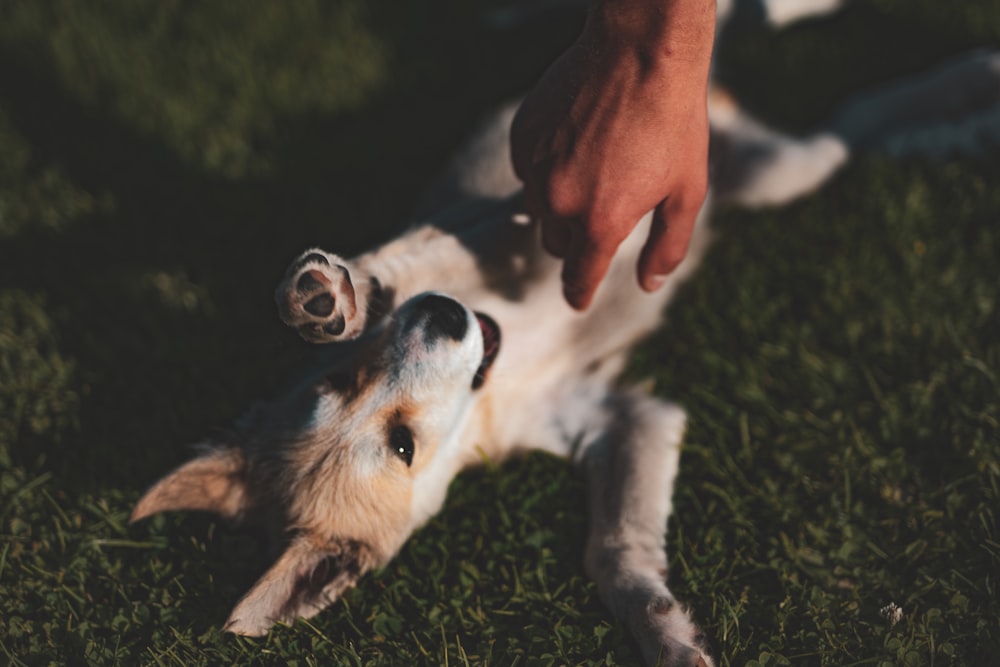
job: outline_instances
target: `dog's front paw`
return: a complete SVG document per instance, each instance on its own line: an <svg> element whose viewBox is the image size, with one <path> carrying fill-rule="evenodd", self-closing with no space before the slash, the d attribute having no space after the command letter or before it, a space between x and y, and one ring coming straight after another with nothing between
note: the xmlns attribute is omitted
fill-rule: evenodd
<svg viewBox="0 0 1000 667"><path fill-rule="evenodd" d="M284 278L275 291L275 298L281 319L300 334L305 340L316 343L332 342L354 338L362 333L366 323L372 279L341 258L317 249L312 249L305 252L290 265Z"/></svg>

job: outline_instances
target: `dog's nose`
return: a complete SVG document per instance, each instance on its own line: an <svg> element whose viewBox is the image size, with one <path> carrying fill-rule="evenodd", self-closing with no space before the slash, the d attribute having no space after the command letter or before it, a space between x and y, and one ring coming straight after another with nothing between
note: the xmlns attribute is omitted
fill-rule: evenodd
<svg viewBox="0 0 1000 667"><path fill-rule="evenodd" d="M468 322L465 309L458 302L451 298L442 295L432 294L421 299L417 304L418 310L427 316L428 333L441 333L454 340L461 340L465 337L468 327Z"/></svg>

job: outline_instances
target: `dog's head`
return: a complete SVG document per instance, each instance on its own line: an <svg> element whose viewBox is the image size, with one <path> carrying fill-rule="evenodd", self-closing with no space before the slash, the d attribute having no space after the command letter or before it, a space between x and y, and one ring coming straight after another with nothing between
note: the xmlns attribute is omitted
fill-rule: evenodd
<svg viewBox="0 0 1000 667"><path fill-rule="evenodd" d="M182 466L153 486L134 508L132 522L168 510L208 510L235 519L264 520L275 528L287 546L276 562L238 603L226 626L230 631L251 635L265 634L274 622L311 616L324 608L367 571L391 559L408 536L436 510L456 469L458 440L475 397L499 349L499 332L494 322L445 296L425 293L403 304L386 324L357 341L330 346L334 358L312 372L283 397L252 410L234 430L232 441L208 443L204 454Z"/></svg>

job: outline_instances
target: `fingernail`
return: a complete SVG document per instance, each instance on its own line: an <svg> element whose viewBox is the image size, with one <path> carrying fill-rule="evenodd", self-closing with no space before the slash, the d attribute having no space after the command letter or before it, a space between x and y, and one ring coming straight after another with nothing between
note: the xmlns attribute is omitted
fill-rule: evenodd
<svg viewBox="0 0 1000 667"><path fill-rule="evenodd" d="M643 287L646 291L652 292L658 290L666 281L669 275L665 274L658 274L656 275L648 276L645 280Z"/></svg>

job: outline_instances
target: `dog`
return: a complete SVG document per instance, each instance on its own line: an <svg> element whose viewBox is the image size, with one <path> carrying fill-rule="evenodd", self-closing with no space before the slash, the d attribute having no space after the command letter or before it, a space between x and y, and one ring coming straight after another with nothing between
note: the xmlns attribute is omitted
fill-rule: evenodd
<svg viewBox="0 0 1000 667"><path fill-rule="evenodd" d="M266 634L274 623L310 617L327 607L367 572L390 561L410 535L441 508L450 481L464 468L537 449L570 459L583 468L589 487L589 528L583 564L611 612L627 626L648 665L714 665L705 637L667 585L666 530L687 417L679 406L617 381L630 347L660 326L663 310L701 261L710 242L709 219L712 205L783 205L820 187L860 149L920 150L933 136L960 147L971 134L996 121L1000 95L1000 55L977 52L921 76L859 95L816 132L803 138L789 137L756 121L717 87L708 97L712 136L711 193L697 221L687 257L657 293L645 294L635 285L634 268L650 222L648 215L622 245L590 309L573 312L560 296L560 262L542 251L536 221L524 215L507 154L508 129L516 104L500 110L455 160L428 199L434 212L400 237L350 260L314 247L293 261L274 293L281 319L318 347L316 363L284 395L250 409L226 438L203 443L201 454L154 484L134 507L131 522L168 510L208 510L231 520L262 523L282 547L274 563L235 606L225 628L251 637ZM837 3L818 0L817 13Z"/></svg>

